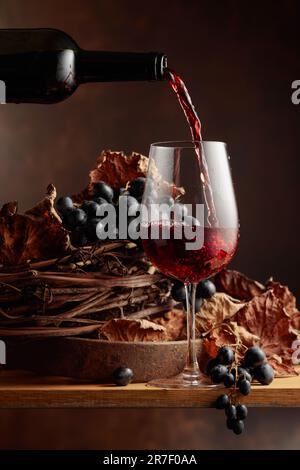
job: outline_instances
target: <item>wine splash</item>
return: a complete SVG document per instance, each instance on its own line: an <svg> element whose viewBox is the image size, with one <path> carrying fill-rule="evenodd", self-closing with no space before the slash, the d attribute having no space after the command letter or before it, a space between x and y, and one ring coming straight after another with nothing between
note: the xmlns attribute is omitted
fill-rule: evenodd
<svg viewBox="0 0 300 470"><path fill-rule="evenodd" d="M217 221L212 192L208 169L206 160L202 150L201 143L202 139L201 132L201 122L196 111L186 85L178 74L171 69L167 68L165 72L165 76L176 95L179 103L184 113L190 129L193 141L195 142L195 151L198 159L200 172L200 176L204 186L204 194L208 215L207 217L209 226L217 226Z"/></svg>

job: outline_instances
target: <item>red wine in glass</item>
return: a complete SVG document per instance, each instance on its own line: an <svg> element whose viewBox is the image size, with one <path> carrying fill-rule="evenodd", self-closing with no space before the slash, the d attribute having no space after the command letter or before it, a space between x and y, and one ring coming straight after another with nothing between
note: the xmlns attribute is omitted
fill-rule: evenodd
<svg viewBox="0 0 300 470"><path fill-rule="evenodd" d="M227 266L234 255L237 247L238 235L238 228L220 228L216 227L212 228L208 227L203 228L204 234L204 239L203 244L200 248L195 250L187 249L187 245L195 241L195 238L188 239L184 236L184 232L182 229L183 237L177 240L174 235L175 228L175 224L170 224L169 228L170 236L167 240L163 238L163 229L167 228L162 223L152 222L148 229L149 237L142 242L146 253L154 265L167 275L171 276L183 282L199 283L200 280L205 279L215 274ZM156 239L151 239L151 231L155 225L158 225L158 232L160 236ZM191 228L195 231L197 227L193 226Z"/></svg>

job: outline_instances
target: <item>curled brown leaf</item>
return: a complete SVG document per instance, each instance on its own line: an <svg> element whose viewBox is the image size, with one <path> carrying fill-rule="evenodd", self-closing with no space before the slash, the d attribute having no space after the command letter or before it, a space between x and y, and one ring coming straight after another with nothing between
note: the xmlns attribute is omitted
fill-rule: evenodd
<svg viewBox="0 0 300 470"><path fill-rule="evenodd" d="M60 219L54 208L54 202L56 195L56 189L51 183L47 189L44 199L33 208L24 214L18 214L17 209L17 202L6 203L0 211L0 264L7 265L15 265L25 263L29 260L40 260L63 255L68 251L70 244L68 233L63 227Z"/></svg>
<svg viewBox="0 0 300 470"><path fill-rule="evenodd" d="M218 348L224 345L229 345L233 347L237 352L238 357L240 358L245 350L250 347L259 342L259 337L249 332L245 327L238 325L236 321L228 321L217 327L211 330L209 337L204 339L204 346L207 353L213 357L216 355ZM211 354L212 351L216 354Z"/></svg>
<svg viewBox="0 0 300 470"><path fill-rule="evenodd" d="M145 177L148 169L148 157L136 152L127 155L122 151L103 150L97 160L95 168L91 170L89 175L90 177L88 187L78 194L73 196L73 200L77 203L81 203L85 199L91 199L93 196L93 184L100 181L104 181L112 187L117 193L122 188L128 188L131 182L138 177ZM162 190L167 191L175 198L180 195L184 194L184 190L168 183L169 182L163 180L156 167L152 166L152 176L158 191Z"/></svg>
<svg viewBox="0 0 300 470"><path fill-rule="evenodd" d="M245 303L230 296L224 293L216 293L212 298L208 300L204 300L200 312L196 316L196 326L198 331L202 333L208 330L213 326L218 325L234 316L240 309L244 307Z"/></svg>
<svg viewBox="0 0 300 470"><path fill-rule="evenodd" d="M103 150L97 160L96 168L90 172L90 181L93 183L102 180L113 187L115 190L126 186L128 182L140 176L145 176L148 165L148 158L136 152L133 152L128 155L121 151L117 151Z"/></svg>
<svg viewBox="0 0 300 470"><path fill-rule="evenodd" d="M166 339L169 341L175 341L181 339L183 339L185 334L186 318L184 311L179 309L174 309L166 313L162 316L153 319L153 322L164 327L166 331Z"/></svg>
<svg viewBox="0 0 300 470"><path fill-rule="evenodd" d="M249 300L256 295L263 293L267 289L262 284L257 281L251 279L239 272L234 270L223 270L215 277L215 281L218 291L224 292L229 295L235 298L242 300Z"/></svg>
<svg viewBox="0 0 300 470"><path fill-rule="evenodd" d="M280 301L282 308L285 308L285 311L291 316L292 316L298 313L296 306L296 299L295 297L289 289L288 287L283 285L278 282L276 282L272 279L269 279L266 284L266 288L273 291L278 300Z"/></svg>
<svg viewBox="0 0 300 470"><path fill-rule="evenodd" d="M80 202L84 199L90 199L93 195L93 184L99 181L104 181L112 187L116 191L123 187L127 187L128 183L138 177L145 176L147 171L148 163L148 158L141 154L134 152L128 155L127 155L122 151L103 150L99 156L96 163L96 167L90 171L90 178L88 187L77 195L73 196L73 198L76 202Z"/></svg>
<svg viewBox="0 0 300 470"><path fill-rule="evenodd" d="M112 319L105 323L101 328L99 332L101 338L105 338L109 341L127 341L131 342L158 341L167 341L167 334L164 326L149 321L144 319L140 320L130 320L125 318L123 319Z"/></svg>

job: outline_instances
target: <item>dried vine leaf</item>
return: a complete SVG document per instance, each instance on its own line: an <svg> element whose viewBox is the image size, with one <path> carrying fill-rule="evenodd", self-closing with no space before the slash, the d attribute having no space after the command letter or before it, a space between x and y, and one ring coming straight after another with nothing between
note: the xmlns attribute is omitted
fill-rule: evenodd
<svg viewBox="0 0 300 470"><path fill-rule="evenodd" d="M289 314L286 311L282 304L282 298L277 296L272 288L259 296L255 296L241 311L237 313L236 319L238 323L246 328L250 332L257 335L260 338L259 343L274 366L277 375L283 375L287 373L293 373L294 369L291 363L292 350L291 345L297 336L293 330ZM281 362L278 361L277 357L281 358Z"/></svg>
<svg viewBox="0 0 300 470"><path fill-rule="evenodd" d="M17 214L17 202L8 203L3 206L0 212L0 264L9 265L16 265L25 263L29 260L39 260L63 255L67 252L70 245L68 233L63 227L60 219L54 208L54 201L56 197L56 189L51 183L47 189L47 193L42 201L38 203L35 207L24 214Z"/></svg>
<svg viewBox="0 0 300 470"><path fill-rule="evenodd" d="M218 325L232 317L242 308L244 307L246 303L239 300L235 299L224 293L216 293L212 298L208 300L204 300L200 312L196 316L196 324L197 330L201 333L206 331L213 327L214 325Z"/></svg>
<svg viewBox="0 0 300 470"><path fill-rule="evenodd" d="M121 151L103 150L97 160L95 169L91 170L90 175L90 185L98 181L103 180L114 188L113 189L118 190L122 187L126 187L127 183L138 177L146 175L148 164L148 158L138 153L134 152L128 155Z"/></svg>
<svg viewBox="0 0 300 470"><path fill-rule="evenodd" d="M260 283L247 277L243 274L237 271L233 270L223 270L215 277L215 281L218 291L224 292L229 295L238 299L243 300L249 300L255 296L261 294L266 290L264 286Z"/></svg>
<svg viewBox="0 0 300 470"><path fill-rule="evenodd" d="M166 313L163 316L155 318L152 321L155 323L164 327L166 331L166 339L169 341L175 341L184 338L184 332L186 324L186 317L184 311L178 309L174 309Z"/></svg>
<svg viewBox="0 0 300 470"><path fill-rule="evenodd" d="M148 341L167 341L167 336L166 329L162 326L144 319L140 320L116 319L112 319L105 323L100 330L100 336L110 341L127 341L131 342Z"/></svg>
<svg viewBox="0 0 300 470"><path fill-rule="evenodd" d="M291 324L296 333L300 336L300 312L298 311L296 311L294 315L293 315L291 320Z"/></svg>
<svg viewBox="0 0 300 470"><path fill-rule="evenodd" d="M266 285L267 289L271 289L274 293L277 298L280 302L282 306L282 308L285 308L285 311L289 313L290 317L298 313L298 311L296 307L296 299L295 297L289 289L288 287L283 285L278 282L273 281L273 279L271 279L267 281Z"/></svg>
<svg viewBox="0 0 300 470"><path fill-rule="evenodd" d="M289 330L290 320L289 315L283 307L281 301L272 290L269 290L260 296L256 296L237 314L236 318L240 325L244 326L251 332L258 335L260 338L261 343L266 344L276 345L280 338L279 345L290 345L294 338L294 334L291 335ZM273 351L274 354L279 352Z"/></svg>
<svg viewBox="0 0 300 470"><path fill-rule="evenodd" d="M78 194L73 196L73 200L77 203L81 203L85 199L91 199L93 195L93 184L99 181L104 181L110 185L117 192L123 187L128 187L133 180L138 177L145 177L148 169L148 157L136 152L127 155L122 151L103 150L97 160L95 168L90 171L90 179L88 187ZM152 175L157 185L157 190L167 188L172 196L175 198L185 193L184 190L168 183L161 178L158 171L155 167L152 167Z"/></svg>
<svg viewBox="0 0 300 470"><path fill-rule="evenodd" d="M74 202L80 203L86 199L91 199L93 196L93 184L99 181L104 181L112 187L117 192L123 187L127 187L128 183L138 177L142 176L146 176L148 165L148 158L141 154L134 152L128 155L127 155L122 151L103 150L97 159L95 168L90 171L89 176L89 183L87 187L78 194L72 196Z"/></svg>
<svg viewBox="0 0 300 470"><path fill-rule="evenodd" d="M210 334L209 337L204 339L204 346L206 351L209 355L213 357L217 354L218 348L225 344L230 345L236 345L239 341L246 348L248 348L259 342L259 337L256 335L251 333L244 327L240 325L235 321L228 321L220 326L213 329Z"/></svg>

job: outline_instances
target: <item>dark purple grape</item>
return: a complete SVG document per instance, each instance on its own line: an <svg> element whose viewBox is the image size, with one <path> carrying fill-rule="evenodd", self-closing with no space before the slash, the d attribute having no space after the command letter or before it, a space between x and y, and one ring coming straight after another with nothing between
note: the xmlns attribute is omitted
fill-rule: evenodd
<svg viewBox="0 0 300 470"><path fill-rule="evenodd" d="M217 409L225 409L230 403L230 401L228 395L224 394L222 395L220 395L217 399L215 405Z"/></svg>
<svg viewBox="0 0 300 470"><path fill-rule="evenodd" d="M246 367L248 368L245 368L243 367L245 371L250 375L248 376L252 378L251 379L250 381L252 381L254 376L253 371L253 369Z"/></svg>
<svg viewBox="0 0 300 470"><path fill-rule="evenodd" d="M250 367L251 368L256 367L262 364L266 361L266 356L263 350L257 346L256 346L249 348L246 352L244 358L244 363L246 367Z"/></svg>
<svg viewBox="0 0 300 470"><path fill-rule="evenodd" d="M71 226L68 222L65 214L62 218L62 224L65 229L71 232L71 231L75 229L75 227Z"/></svg>
<svg viewBox="0 0 300 470"><path fill-rule="evenodd" d="M248 410L246 406L242 404L240 404L236 406L237 415L237 419L240 420L245 420L248 414Z"/></svg>
<svg viewBox="0 0 300 470"><path fill-rule="evenodd" d="M237 420L232 418L227 418L226 423L227 428L230 430L234 429L233 428L234 422Z"/></svg>
<svg viewBox="0 0 300 470"><path fill-rule="evenodd" d="M250 383L252 380L252 376L248 370L244 368L239 366L238 369L238 373L239 381L243 379L245 379L249 381Z"/></svg>
<svg viewBox="0 0 300 470"><path fill-rule="evenodd" d="M221 364L217 365L211 370L211 374L210 374L212 382L216 384L223 382L227 373L227 368L223 365L219 365Z"/></svg>
<svg viewBox="0 0 300 470"><path fill-rule="evenodd" d="M68 227L74 228L78 226L81 226L85 224L87 220L87 216L85 212L81 209L77 208L74 208L70 210L65 214L64 219L65 220Z"/></svg>
<svg viewBox="0 0 300 470"><path fill-rule="evenodd" d="M206 299L209 298L210 298L216 293L216 289L215 285L212 281L208 280L204 280L200 282L197 287L197 296L199 296Z"/></svg>
<svg viewBox="0 0 300 470"><path fill-rule="evenodd" d="M235 381L234 375L231 373L227 373L224 380L224 385L226 388L230 388L234 385Z"/></svg>
<svg viewBox="0 0 300 470"><path fill-rule="evenodd" d="M242 433L244 429L244 422L241 420L236 420L233 422L232 429L234 433L234 434L238 435Z"/></svg>
<svg viewBox="0 0 300 470"><path fill-rule="evenodd" d="M205 374L208 376L210 376L212 370L215 366L219 364L216 358L211 358L213 359L209 359L206 365L205 370Z"/></svg>
<svg viewBox="0 0 300 470"><path fill-rule="evenodd" d="M134 375L132 369L131 369L127 367L119 367L114 371L112 376L113 380L114 383L119 386L125 386L129 384L132 380Z"/></svg>
<svg viewBox="0 0 300 470"><path fill-rule="evenodd" d="M248 380L244 379L243 379L239 381L239 390L241 394L245 395L245 396L249 394L251 390L251 384Z"/></svg>
<svg viewBox="0 0 300 470"><path fill-rule="evenodd" d="M86 246L88 243L88 238L85 231L84 227L76 227L72 232L70 236L71 242L73 246L77 247Z"/></svg>
<svg viewBox="0 0 300 470"><path fill-rule="evenodd" d="M94 197L94 203L95 201L98 205L107 204L108 202L105 198L101 197Z"/></svg>
<svg viewBox="0 0 300 470"><path fill-rule="evenodd" d="M199 312L203 303L203 299L198 297L195 300L195 311L196 313Z"/></svg>
<svg viewBox="0 0 300 470"><path fill-rule="evenodd" d="M88 200L86 201L84 201L81 207L82 210L84 210L88 217L91 218L96 217L98 209L99 209L99 205L97 202Z"/></svg>
<svg viewBox="0 0 300 470"><path fill-rule="evenodd" d="M236 407L236 406L232 404L228 404L225 409L225 413L228 418L232 419L236 419L237 414Z"/></svg>
<svg viewBox="0 0 300 470"><path fill-rule="evenodd" d="M100 181L93 184L93 188L94 196L97 197L101 197L105 199L106 199L107 202L111 203L114 197L114 192L112 188L108 184L103 181Z"/></svg>
<svg viewBox="0 0 300 470"><path fill-rule="evenodd" d="M139 177L137 178L131 182L129 190L130 195L136 198L141 198L144 192L145 187L145 183L146 179L143 177Z"/></svg>
<svg viewBox="0 0 300 470"><path fill-rule="evenodd" d="M60 197L56 202L55 206L58 212L63 215L64 214L71 209L73 209L73 202L71 198L72 197L67 196L65 197Z"/></svg>
<svg viewBox="0 0 300 470"><path fill-rule="evenodd" d="M171 291L171 295L174 300L178 302L184 302L186 297L184 284L178 281L176 281L173 285Z"/></svg>
<svg viewBox="0 0 300 470"><path fill-rule="evenodd" d="M267 363L263 363L265 364L260 365L253 370L255 379L259 382L264 385L268 385L273 381L274 377L274 371L272 367Z"/></svg>
<svg viewBox="0 0 300 470"><path fill-rule="evenodd" d="M96 217L89 220L88 221L86 225L86 231L88 238L91 242L94 242L98 240L97 233L97 228L98 224L101 224L101 219L98 217Z"/></svg>
<svg viewBox="0 0 300 470"><path fill-rule="evenodd" d="M234 360L234 353L230 347L226 346L222 346L219 350L217 356L218 359L220 364L229 365L231 365Z"/></svg>
<svg viewBox="0 0 300 470"><path fill-rule="evenodd" d="M196 298L195 301L195 311L197 314L200 310L203 303L203 299L201 298ZM187 310L186 301L186 300L183 301L185 310Z"/></svg>

